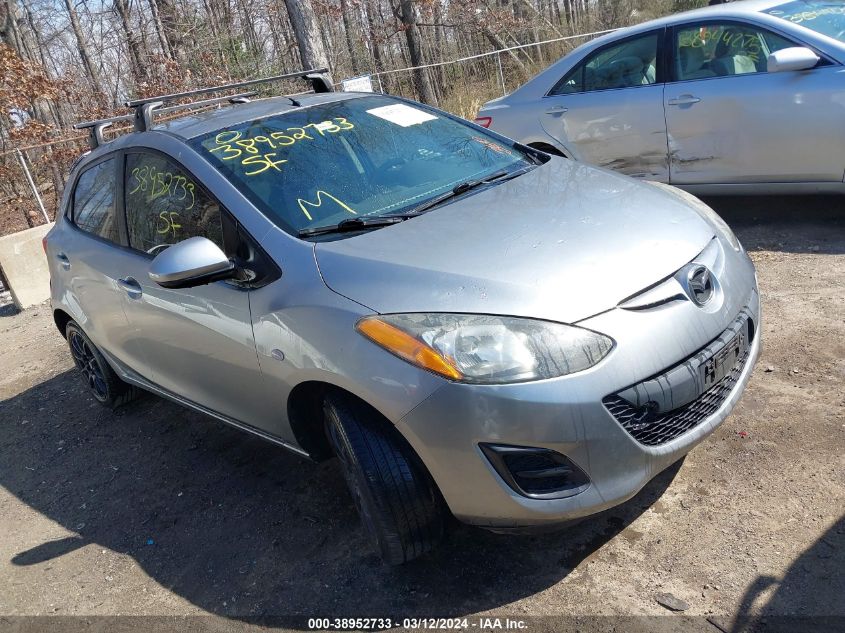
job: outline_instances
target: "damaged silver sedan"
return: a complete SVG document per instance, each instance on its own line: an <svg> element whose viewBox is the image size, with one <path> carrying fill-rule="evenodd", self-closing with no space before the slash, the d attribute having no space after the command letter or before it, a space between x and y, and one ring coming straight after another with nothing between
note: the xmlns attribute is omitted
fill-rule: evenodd
<svg viewBox="0 0 845 633"><path fill-rule="evenodd" d="M619 171L629 175L670 183L697 194L796 193L845 193L845 9L845 0L778 2L753 0L714 6L675 15L611 33L583 45L509 95L484 104L475 122L539 149Z"/></svg>

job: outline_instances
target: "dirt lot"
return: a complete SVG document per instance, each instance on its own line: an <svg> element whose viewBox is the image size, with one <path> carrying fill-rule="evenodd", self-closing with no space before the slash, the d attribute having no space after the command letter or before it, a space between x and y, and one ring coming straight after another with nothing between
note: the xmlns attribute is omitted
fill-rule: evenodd
<svg viewBox="0 0 845 633"><path fill-rule="evenodd" d="M384 568L368 547L336 464L315 465L151 395L113 415L86 396L46 305L0 320L0 614L211 614L216 628L236 628L249 617L302 614L330 616L473 615L483 612L514 616L585 615L666 615L654 596L668 592L690 604L687 615L710 616L684 622L694 630L729 629L736 614L845 615L845 251L845 204L836 198L710 200L733 226L757 264L764 307L764 352L742 402L731 417L679 467L661 475L631 502L555 535L507 538L460 526L441 550L402 568Z"/></svg>

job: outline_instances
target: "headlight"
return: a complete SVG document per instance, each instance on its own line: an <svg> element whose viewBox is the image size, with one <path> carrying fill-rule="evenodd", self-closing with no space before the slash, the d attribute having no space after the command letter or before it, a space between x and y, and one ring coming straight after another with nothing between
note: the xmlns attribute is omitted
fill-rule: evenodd
<svg viewBox="0 0 845 633"><path fill-rule="evenodd" d="M466 314L418 313L374 316L361 319L356 326L359 332L388 351L415 365L456 381L479 384L498 384L530 381L558 377L584 370L595 365L611 351L614 342L609 337L582 328L532 319Z"/></svg>
<svg viewBox="0 0 845 633"><path fill-rule="evenodd" d="M714 225L736 251L740 251L742 247L738 239L725 221L711 208L697 197L677 187L654 181L649 181L649 183L673 195L687 203L707 221Z"/></svg>

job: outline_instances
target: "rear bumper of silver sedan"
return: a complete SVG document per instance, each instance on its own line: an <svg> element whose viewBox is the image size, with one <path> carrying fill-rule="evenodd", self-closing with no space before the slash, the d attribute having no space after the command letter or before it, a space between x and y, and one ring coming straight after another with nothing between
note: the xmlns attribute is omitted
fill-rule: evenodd
<svg viewBox="0 0 845 633"><path fill-rule="evenodd" d="M619 347L591 370L556 379L512 385L488 386L449 384L436 391L396 424L426 464L453 514L464 522L496 530L551 529L560 524L601 511L630 499L657 475L711 434L726 418L741 397L760 352L760 305L755 282L746 280L747 295L727 302L734 314L704 314L690 303L643 314L616 309L581 323L585 326L615 338ZM532 481L513 474L500 453L514 449L540 449L536 457L508 462L528 478L544 463L563 478L545 480L566 487L567 467L571 475L570 489L532 494ZM703 365L737 343L740 330L749 338L716 382L701 387L704 374L713 369ZM717 317L729 324L718 336L703 338ZM684 374L699 382L699 392L690 395L690 382ZM678 401L671 403L673 383ZM650 414L649 405L662 409ZM619 393L629 399L620 403ZM687 350L679 359L677 350Z"/></svg>

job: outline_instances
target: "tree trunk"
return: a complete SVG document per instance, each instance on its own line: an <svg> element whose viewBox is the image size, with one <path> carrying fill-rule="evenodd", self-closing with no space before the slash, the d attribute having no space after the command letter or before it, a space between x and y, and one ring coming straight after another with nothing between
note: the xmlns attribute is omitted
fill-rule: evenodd
<svg viewBox="0 0 845 633"><path fill-rule="evenodd" d="M167 59L172 60L173 56L169 43L166 37L158 6L157 0L148 0L153 20L153 23L157 38L163 54Z"/></svg>
<svg viewBox="0 0 845 633"><path fill-rule="evenodd" d="M92 62L87 47L85 39L79 20L78 16L71 0L64 0L65 5L68 13L72 29L76 40L78 51L91 86L93 94L100 100L100 106L107 107L108 103L108 98L103 88L99 73L97 69Z"/></svg>
<svg viewBox="0 0 845 633"><path fill-rule="evenodd" d="M349 52L351 63L352 73L357 76L360 72L360 69L357 58L352 32L353 27L349 15L349 8L347 0L340 0L340 7L342 15L343 25L347 47Z"/></svg>
<svg viewBox="0 0 845 633"><path fill-rule="evenodd" d="M495 49L500 50L508 48L505 42L485 24L480 24L480 28L482 32ZM512 59L518 68L523 77L528 77L528 72L526 66L513 49L506 52Z"/></svg>
<svg viewBox="0 0 845 633"><path fill-rule="evenodd" d="M178 29L178 22L179 20L178 11L174 4L173 0L154 0L157 6L165 40L170 51L170 56L177 61L180 66L186 66L188 61L188 57L184 48L183 38ZM210 10L206 12L212 22L212 29L214 26L213 21L215 17Z"/></svg>
<svg viewBox="0 0 845 633"><path fill-rule="evenodd" d="M132 26L130 13L126 0L114 0L114 8L120 20L130 58L130 65L133 71L133 78L135 86L144 81L146 77L146 56Z"/></svg>
<svg viewBox="0 0 845 633"><path fill-rule="evenodd" d="M372 0L368 0L365 5L366 17L371 51L375 72L381 72L384 68L381 51L380 38L376 29L374 11L372 4Z"/></svg>
<svg viewBox="0 0 845 633"><path fill-rule="evenodd" d="M412 66L419 66L424 64L421 48L421 39L419 29L416 24L417 18L413 0L400 0L399 7L399 17L404 27L410 60ZM427 69L415 68L412 72L414 86L420 100L424 103L437 106L437 100L429 80Z"/></svg>
<svg viewBox="0 0 845 633"><path fill-rule="evenodd" d="M300 53L300 57L304 70L324 67L329 68L329 62L313 8L311 0L285 0L290 21L294 31Z"/></svg>
<svg viewBox="0 0 845 633"><path fill-rule="evenodd" d="M39 53L39 47L32 34L27 28L21 29L19 24L23 21L16 0L0 0L0 42L6 43L10 47L24 60L37 62Z"/></svg>

